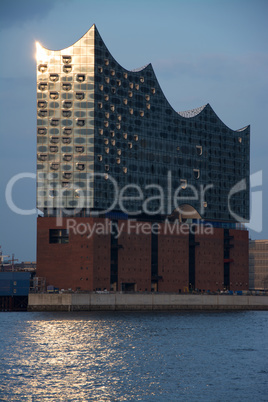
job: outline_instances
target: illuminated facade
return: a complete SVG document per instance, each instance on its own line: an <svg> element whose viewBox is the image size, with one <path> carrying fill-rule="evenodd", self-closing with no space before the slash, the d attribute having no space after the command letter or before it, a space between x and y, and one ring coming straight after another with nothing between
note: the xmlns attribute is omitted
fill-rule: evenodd
<svg viewBox="0 0 268 402"><path fill-rule="evenodd" d="M37 43L37 208L44 213L37 221L37 276L46 278L47 284L67 289L86 290L183 291L187 289L217 290L228 289L239 290L248 288L248 232L236 229L236 223L249 220L249 126L237 131L231 130L218 117L209 104L193 110L178 113L170 106L159 85L151 64L132 71L125 70L111 55L94 25L83 37L70 47L59 51L47 50ZM102 236L98 233L80 232L78 228L91 228L108 223L123 231L119 237L111 231ZM170 222L179 217L179 223L189 225L185 233L166 233L162 226L167 216ZM159 233L137 234L141 222L150 225L159 222ZM198 228L192 230L193 223L199 225L201 219L214 227L213 234L200 233ZM131 217L138 220L130 230L126 229ZM73 217L76 221L71 230L70 222Z"/></svg>
<svg viewBox="0 0 268 402"><path fill-rule="evenodd" d="M87 210L89 216L91 210L100 211L110 209L137 214L145 206L147 214L170 215L179 203L173 202L175 192L179 188L177 195L197 211L195 218L231 222L236 221L236 215L248 221L249 207L248 178L249 174L249 126L237 131L230 130L217 116L209 104L194 110L177 113L169 104L160 87L150 64L139 70L127 71L116 62L106 47L94 24L89 31L71 47L58 51L48 50L37 44L37 208L52 216L59 208L71 209L77 207ZM116 202L114 180L120 191L125 185L133 185L124 191L124 196L137 199L125 200L123 205ZM194 201L192 186L196 189L198 195ZM160 187L165 197L160 202ZM242 181L240 189L233 186ZM134 187L139 186L142 196Z"/></svg>

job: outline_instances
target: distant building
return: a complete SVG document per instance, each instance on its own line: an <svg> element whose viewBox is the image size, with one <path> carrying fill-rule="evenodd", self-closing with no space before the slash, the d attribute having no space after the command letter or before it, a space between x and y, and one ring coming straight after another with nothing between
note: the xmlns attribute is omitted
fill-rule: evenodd
<svg viewBox="0 0 268 402"><path fill-rule="evenodd" d="M268 240L250 240L249 243L249 288L252 290L268 290Z"/></svg>
<svg viewBox="0 0 268 402"><path fill-rule="evenodd" d="M237 222L249 220L249 126L236 131L229 129L218 117L209 104L193 110L178 113L171 107L161 89L151 65L131 71L124 69L112 56L94 25L81 39L66 49L55 51L37 45L37 207L44 215L37 220L37 277L46 278L47 285L78 290L184 291L190 289L213 290L224 289L239 290L248 288L248 231L237 229ZM177 220L180 232L166 231L165 224ZM139 232L146 224L150 233ZM213 233L204 231L205 226L211 226ZM97 232L96 227L107 228ZM158 224L158 232L152 229Z"/></svg>

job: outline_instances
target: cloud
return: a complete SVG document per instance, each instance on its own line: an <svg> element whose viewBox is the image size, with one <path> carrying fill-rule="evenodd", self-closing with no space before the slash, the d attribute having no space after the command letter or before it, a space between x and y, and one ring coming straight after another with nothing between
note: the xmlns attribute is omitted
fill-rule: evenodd
<svg viewBox="0 0 268 402"><path fill-rule="evenodd" d="M47 0L43 2L38 1L34 0L6 0L1 1L0 10L0 30L6 29L11 27L15 25L22 25L34 19L38 19L39 20L45 18L49 13L55 6L55 0Z"/></svg>

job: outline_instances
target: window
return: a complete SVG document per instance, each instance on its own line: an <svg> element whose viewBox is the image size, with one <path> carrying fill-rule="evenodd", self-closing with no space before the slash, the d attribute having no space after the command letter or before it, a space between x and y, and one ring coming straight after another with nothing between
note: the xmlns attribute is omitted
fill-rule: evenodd
<svg viewBox="0 0 268 402"><path fill-rule="evenodd" d="M62 85L62 89L66 91L67 91L71 90L72 86L70 83L63 83Z"/></svg>
<svg viewBox="0 0 268 402"><path fill-rule="evenodd" d="M64 182L66 181L62 182L62 187L65 188L70 188L70 183L68 182Z"/></svg>
<svg viewBox="0 0 268 402"><path fill-rule="evenodd" d="M139 84L135 84L135 89L138 90L139 90Z"/></svg>
<svg viewBox="0 0 268 402"><path fill-rule="evenodd" d="M132 91L129 91L128 94L129 97L132 97L133 95Z"/></svg>
<svg viewBox="0 0 268 402"><path fill-rule="evenodd" d="M71 111L67 110L63 110L62 112L62 116L65 117L70 117L72 113Z"/></svg>
<svg viewBox="0 0 268 402"><path fill-rule="evenodd" d="M121 86L121 81L119 80L115 81L117 82L117 86Z"/></svg>
<svg viewBox="0 0 268 402"><path fill-rule="evenodd" d="M42 91L47 90L48 84L46 83L39 83L38 87L40 91L41 90Z"/></svg>
<svg viewBox="0 0 268 402"><path fill-rule="evenodd" d="M126 71L125 73L124 71L123 76L126 80L128 76L127 72Z"/></svg>
<svg viewBox="0 0 268 402"><path fill-rule="evenodd" d="M51 169L54 170L58 170L59 168L59 163L51 163L50 166Z"/></svg>
<svg viewBox="0 0 268 402"><path fill-rule="evenodd" d="M76 99L81 100L83 100L85 96L86 95L82 92L76 92Z"/></svg>
<svg viewBox="0 0 268 402"><path fill-rule="evenodd" d="M105 180L108 180L109 177L108 174L105 174L104 177Z"/></svg>
<svg viewBox="0 0 268 402"><path fill-rule="evenodd" d="M111 91L114 95L116 93L116 89L117 88L113 87L112 86Z"/></svg>
<svg viewBox="0 0 268 402"><path fill-rule="evenodd" d="M131 108L130 107L129 112L132 116L133 114L133 109Z"/></svg>
<svg viewBox="0 0 268 402"><path fill-rule="evenodd" d="M105 165L105 171L109 171L109 165Z"/></svg>
<svg viewBox="0 0 268 402"><path fill-rule="evenodd" d="M76 165L76 169L81 171L85 169L85 165L81 163L77 163Z"/></svg>
<svg viewBox="0 0 268 402"><path fill-rule="evenodd" d="M113 77L115 74L115 70L112 69L110 72Z"/></svg>
<svg viewBox="0 0 268 402"><path fill-rule="evenodd" d="M50 81L55 82L57 82L59 79L59 75L57 74L50 74Z"/></svg>
<svg viewBox="0 0 268 402"><path fill-rule="evenodd" d="M144 83L144 77L140 77L140 82L143 83Z"/></svg>
<svg viewBox="0 0 268 402"><path fill-rule="evenodd" d="M45 101L38 101L38 106L39 108L43 108L47 107L47 102Z"/></svg>
<svg viewBox="0 0 268 402"><path fill-rule="evenodd" d="M44 73L47 69L47 64L40 64L38 67L38 71L42 73Z"/></svg>
<svg viewBox="0 0 268 402"><path fill-rule="evenodd" d="M110 107L111 111L115 111L115 106L114 105L110 105Z"/></svg>
<svg viewBox="0 0 268 402"><path fill-rule="evenodd" d="M110 82L110 78L109 77L105 77L105 82L108 83Z"/></svg>
<svg viewBox="0 0 268 402"><path fill-rule="evenodd" d="M107 145L109 144L109 141L106 137L104 140L104 144Z"/></svg>
<svg viewBox="0 0 268 402"><path fill-rule="evenodd" d="M134 141L138 141L138 135L134 135Z"/></svg>
<svg viewBox="0 0 268 402"><path fill-rule="evenodd" d="M38 115L38 116L42 117L46 117L48 113L48 111L46 110L39 110Z"/></svg>
<svg viewBox="0 0 268 402"><path fill-rule="evenodd" d="M70 144L71 142L71 138L69 137L62 137L62 143L65 144Z"/></svg>
<svg viewBox="0 0 268 402"><path fill-rule="evenodd" d="M123 133L123 138L126 139L127 139L127 133Z"/></svg>
<svg viewBox="0 0 268 402"><path fill-rule="evenodd" d="M58 146L50 146L50 152L54 153L58 152Z"/></svg>
<svg viewBox="0 0 268 402"><path fill-rule="evenodd" d="M45 135L47 133L47 129L45 128L38 128L38 134L43 135Z"/></svg>
<svg viewBox="0 0 268 402"><path fill-rule="evenodd" d="M196 149L197 155L202 155L202 146L198 145L196 145Z"/></svg>
<svg viewBox="0 0 268 402"><path fill-rule="evenodd" d="M116 127L119 131L121 127L121 124L120 123L116 123Z"/></svg>
<svg viewBox="0 0 268 402"><path fill-rule="evenodd" d="M62 55L62 60L64 64L70 64L72 60L72 57L68 55L64 55L63 57Z"/></svg>
<svg viewBox="0 0 268 402"><path fill-rule="evenodd" d="M149 111L150 107L150 104L148 103L147 102L146 107Z"/></svg>
<svg viewBox="0 0 268 402"><path fill-rule="evenodd" d="M128 102L128 100L126 98L124 100L123 98L123 102L126 106Z"/></svg>
<svg viewBox="0 0 268 402"><path fill-rule="evenodd" d="M109 112L105 112L105 116L108 120L110 116Z"/></svg>
<svg viewBox="0 0 268 402"><path fill-rule="evenodd" d="M48 157L48 155L46 154L38 154L38 160L42 161L46 161Z"/></svg>
<svg viewBox="0 0 268 402"><path fill-rule="evenodd" d="M109 126L109 122L108 121L104 121L104 126L107 127Z"/></svg>
<svg viewBox="0 0 268 402"><path fill-rule="evenodd" d="M59 124L59 120L57 119L51 119L50 124L52 126L58 126Z"/></svg>
<svg viewBox="0 0 268 402"><path fill-rule="evenodd" d="M102 102L98 102L98 108L102 109L101 108L103 107Z"/></svg>
<svg viewBox="0 0 268 402"><path fill-rule="evenodd" d="M109 95L105 94L104 96L104 100L107 101L109 100Z"/></svg>
<svg viewBox="0 0 268 402"><path fill-rule="evenodd" d="M57 144L59 141L59 137L50 137L50 142L54 144Z"/></svg>
<svg viewBox="0 0 268 402"><path fill-rule="evenodd" d="M103 91L103 87L104 88L102 84L99 84L99 87L100 91Z"/></svg>
<svg viewBox="0 0 268 402"><path fill-rule="evenodd" d="M109 147L106 147L105 149L105 153L107 153L108 155L109 151Z"/></svg>
<svg viewBox="0 0 268 402"><path fill-rule="evenodd" d="M143 117L144 115L144 111L141 110L140 112L140 116Z"/></svg>
<svg viewBox="0 0 268 402"><path fill-rule="evenodd" d="M117 158L116 159L116 163L119 164L121 163L119 162L121 162L119 157Z"/></svg>
<svg viewBox="0 0 268 402"><path fill-rule="evenodd" d="M131 81L129 84L129 86L132 90L134 86L134 85Z"/></svg>
<svg viewBox="0 0 268 402"><path fill-rule="evenodd" d="M55 100L59 98L59 93L57 92L50 92L50 99L51 99Z"/></svg>
<svg viewBox="0 0 268 402"><path fill-rule="evenodd" d="M126 175L127 171L127 167L123 167L123 173L125 173Z"/></svg>
<svg viewBox="0 0 268 402"><path fill-rule="evenodd" d="M99 134L102 135L103 135L103 129L99 129Z"/></svg>
<svg viewBox="0 0 268 402"><path fill-rule="evenodd" d="M63 72L68 73L70 73L72 69L72 66L70 65L64 65L63 68Z"/></svg>
<svg viewBox="0 0 268 402"><path fill-rule="evenodd" d="M180 146L178 146L176 147L177 151L180 151Z"/></svg>
<svg viewBox="0 0 268 402"><path fill-rule="evenodd" d="M72 174L68 172L64 172L63 175L64 178L66 179L70 179L72 175Z"/></svg>
<svg viewBox="0 0 268 402"><path fill-rule="evenodd" d="M70 101L64 101L63 104L63 108L71 108L72 106L72 102Z"/></svg>
<svg viewBox="0 0 268 402"><path fill-rule="evenodd" d="M98 72L101 73L103 72L103 68L100 66L98 66Z"/></svg>
<svg viewBox="0 0 268 402"><path fill-rule="evenodd" d="M76 122L77 126L80 126L81 127L85 125L85 120L81 119L77 119Z"/></svg>
<svg viewBox="0 0 268 402"><path fill-rule="evenodd" d="M207 202L205 200L203 203L203 207L206 208L207 208Z"/></svg>
<svg viewBox="0 0 268 402"><path fill-rule="evenodd" d="M153 93L154 95L156 91L155 88L151 88L152 95Z"/></svg>
<svg viewBox="0 0 268 402"><path fill-rule="evenodd" d="M98 161L102 161L102 155L98 155Z"/></svg>
<svg viewBox="0 0 268 402"><path fill-rule="evenodd" d="M109 65L109 60L108 59L104 59L104 63L105 65Z"/></svg>
<svg viewBox="0 0 268 402"><path fill-rule="evenodd" d="M186 189L187 187L187 180L185 179L180 179L181 187L182 189Z"/></svg>
<svg viewBox="0 0 268 402"><path fill-rule="evenodd" d="M76 146L75 149L75 151L79 153L83 153L84 151L84 147L82 146Z"/></svg>
<svg viewBox="0 0 268 402"><path fill-rule="evenodd" d="M49 243L52 244L64 244L69 243L69 231L66 229L49 229Z"/></svg>
<svg viewBox="0 0 268 402"><path fill-rule="evenodd" d="M111 145L115 146L115 140L113 138L111 141Z"/></svg>
<svg viewBox="0 0 268 402"><path fill-rule="evenodd" d="M74 192L74 197L76 198L80 198L80 192L77 188Z"/></svg>
<svg viewBox="0 0 268 402"><path fill-rule="evenodd" d="M72 129L70 128L64 128L63 130L63 134L66 135L71 135L72 133Z"/></svg>
<svg viewBox="0 0 268 402"><path fill-rule="evenodd" d="M63 157L64 160L67 161L71 161L72 159L72 155L68 154L65 154ZM67 173L64 173L64 175L67 175Z"/></svg>
<svg viewBox="0 0 268 402"><path fill-rule="evenodd" d="M198 169L193 169L194 178L197 179L199 179L200 175L200 170Z"/></svg>
<svg viewBox="0 0 268 402"><path fill-rule="evenodd" d="M85 74L77 74L76 79L78 82L84 82L86 78Z"/></svg>
<svg viewBox="0 0 268 402"><path fill-rule="evenodd" d="M241 143L242 143L242 137L238 137L238 142Z"/></svg>
<svg viewBox="0 0 268 402"><path fill-rule="evenodd" d="M110 132L112 138L113 137L115 136L115 132L113 131Z"/></svg>
<svg viewBox="0 0 268 402"><path fill-rule="evenodd" d="M132 143L130 141L128 144L128 148L131 149L132 149Z"/></svg>
<svg viewBox="0 0 268 402"><path fill-rule="evenodd" d="M149 95L145 95L145 98L148 102L150 100L150 96Z"/></svg>

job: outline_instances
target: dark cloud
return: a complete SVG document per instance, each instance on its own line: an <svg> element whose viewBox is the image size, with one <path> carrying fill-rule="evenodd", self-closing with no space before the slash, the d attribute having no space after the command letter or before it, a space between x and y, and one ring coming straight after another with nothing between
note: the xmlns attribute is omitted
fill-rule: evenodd
<svg viewBox="0 0 268 402"><path fill-rule="evenodd" d="M27 22L34 19L42 19L47 16L54 7L56 3L55 0L47 0L43 1L31 0L2 0L0 3L0 30L8 28L15 25L22 25Z"/></svg>

